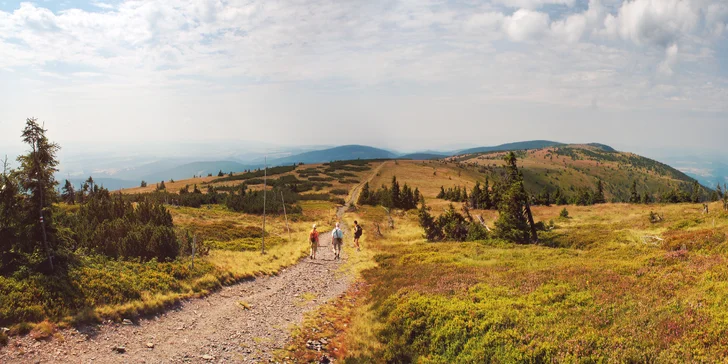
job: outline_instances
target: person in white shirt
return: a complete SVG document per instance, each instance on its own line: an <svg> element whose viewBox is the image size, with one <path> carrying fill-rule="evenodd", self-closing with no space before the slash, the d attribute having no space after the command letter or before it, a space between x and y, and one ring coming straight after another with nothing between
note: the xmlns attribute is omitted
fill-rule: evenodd
<svg viewBox="0 0 728 364"><path fill-rule="evenodd" d="M332 232L332 243L335 255L335 259L340 260L341 250L343 243L343 237L344 233L340 228L340 224L337 222L335 227Z"/></svg>

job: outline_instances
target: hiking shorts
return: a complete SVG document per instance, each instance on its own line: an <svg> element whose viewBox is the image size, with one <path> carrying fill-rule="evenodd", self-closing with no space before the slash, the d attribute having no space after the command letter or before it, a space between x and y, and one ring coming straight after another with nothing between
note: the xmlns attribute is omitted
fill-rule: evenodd
<svg viewBox="0 0 728 364"><path fill-rule="evenodd" d="M314 241L311 241L310 244L311 249L313 253L316 253L318 246L318 242Z"/></svg>
<svg viewBox="0 0 728 364"><path fill-rule="evenodd" d="M333 244L335 248L341 249L341 247L343 243L343 239L341 238L334 238L333 240Z"/></svg>

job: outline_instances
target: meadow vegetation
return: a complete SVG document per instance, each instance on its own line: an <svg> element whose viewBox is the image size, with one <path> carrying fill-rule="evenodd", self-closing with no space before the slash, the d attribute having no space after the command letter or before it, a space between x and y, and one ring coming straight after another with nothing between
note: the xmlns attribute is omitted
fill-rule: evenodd
<svg viewBox="0 0 728 364"><path fill-rule="evenodd" d="M532 206L533 218L550 223L538 233L538 244L524 244L498 233L498 221L505 211L472 210L496 231L472 242L459 242L452 236L429 240L419 211L394 211L388 215L381 207L361 206L345 218L358 220L366 227L362 253L347 247L350 261L346 267L359 277L359 283L343 297L309 316L284 355L303 360L320 360L322 353L307 350L301 343L327 336L330 347L322 354L347 362L419 362L423 363L476 362L715 362L727 359L725 314L728 310L728 264L728 216L720 202L708 203L708 214L701 203L647 204L608 203L580 206ZM394 227L381 229L382 236L367 227L392 216ZM435 221L456 213L454 207L431 209ZM438 188L421 188L426 198L440 192ZM427 201L441 207L445 200L432 197ZM429 177L425 184L434 185L444 179ZM403 178L418 186L411 174L404 173Z"/></svg>

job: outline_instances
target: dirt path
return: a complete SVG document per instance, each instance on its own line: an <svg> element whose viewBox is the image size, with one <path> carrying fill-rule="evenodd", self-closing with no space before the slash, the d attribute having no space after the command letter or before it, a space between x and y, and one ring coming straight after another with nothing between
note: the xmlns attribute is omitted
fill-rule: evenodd
<svg viewBox="0 0 728 364"><path fill-rule="evenodd" d="M339 270L340 261L333 260L330 234L323 232L317 260L306 259L274 276L260 278L228 287L203 299L190 300L167 312L151 318L140 319L128 325L114 323L60 331L59 337L50 341L35 341L29 337L13 338L8 346L0 349L0 363L191 363L214 362L268 362L278 350L289 341L291 329L301 323L305 313L344 293L351 281L350 277ZM340 218L348 206L358 195L362 183L352 191L346 206L339 209L337 214ZM373 176L382 168L383 163L372 172ZM115 347L123 347L123 353L116 352Z"/></svg>

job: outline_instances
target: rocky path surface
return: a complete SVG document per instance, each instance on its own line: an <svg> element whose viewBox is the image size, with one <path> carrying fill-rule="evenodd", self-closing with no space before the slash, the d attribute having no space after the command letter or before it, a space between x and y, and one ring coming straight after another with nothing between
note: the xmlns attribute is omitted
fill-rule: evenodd
<svg viewBox="0 0 728 364"><path fill-rule="evenodd" d="M36 341L29 337L12 338L8 346L0 349L0 363L188 363L267 362L289 341L291 329L301 323L305 313L344 293L352 279L338 269L341 261L335 261L331 248L331 235L323 231L317 260L306 259L274 276L260 278L228 287L205 298L186 301L175 308L157 316L119 324L115 323L64 330L51 341ZM350 195L347 205L357 197L360 185ZM346 206L338 210L339 219L343 216ZM342 251L342 260L347 258Z"/></svg>

